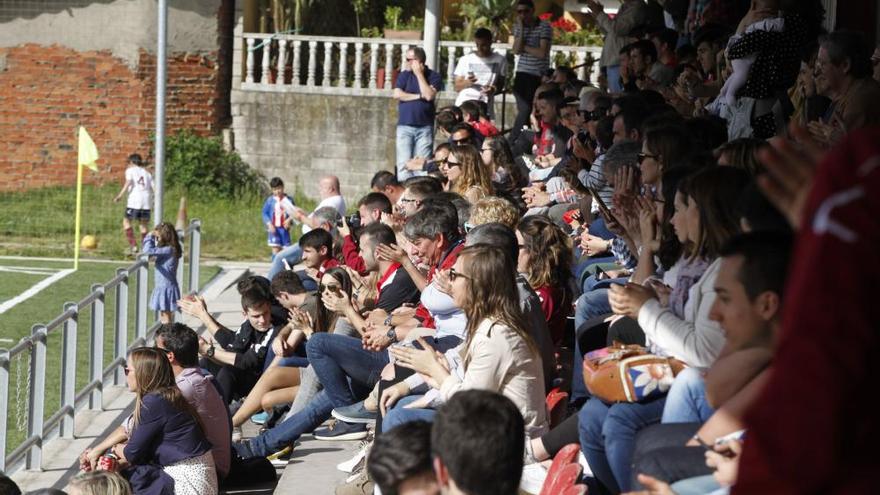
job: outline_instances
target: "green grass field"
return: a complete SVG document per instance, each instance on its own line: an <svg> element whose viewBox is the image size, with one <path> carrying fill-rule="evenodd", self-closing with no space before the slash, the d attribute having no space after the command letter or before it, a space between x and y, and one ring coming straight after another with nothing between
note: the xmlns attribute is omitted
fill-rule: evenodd
<svg viewBox="0 0 880 495"><path fill-rule="evenodd" d="M18 192L6 192L0 196L0 255L60 257L73 257L76 196L74 187L52 187ZM186 197L188 219L199 218L202 222L202 257L209 259L268 261L269 256L265 231L259 215L265 198L254 195L241 198L212 198ZM88 185L83 186L83 198L81 236L91 234L98 238L98 248L81 252L82 259L123 259L127 244L121 225L125 202L114 203L113 198L119 190L118 184ZM179 190L167 190L164 202L165 220L175 224L182 194ZM295 194L295 202L309 212L316 203L300 194Z"/></svg>
<svg viewBox="0 0 880 495"><path fill-rule="evenodd" d="M0 347L10 348L23 337L30 334L33 324L49 322L61 313L64 302L78 302L89 294L94 283L104 283L115 277L117 269L126 266L132 262L115 262L81 261L79 270L58 281L29 299L0 314L0 340ZM26 425L27 375L28 358L26 353L12 360L10 368L10 391L7 453L24 438L24 430L18 427ZM45 418L49 417L60 405L61 354L62 333L60 328L50 332L48 340ZM78 316L77 349L78 362L76 382L78 390L88 382L88 370L91 316L89 311L85 311ZM114 358L115 289L105 293L105 325L103 366L108 365ZM0 272L0 303L22 292L40 280L39 276L22 276L8 272ZM25 260L0 258L0 266L63 269L72 267L72 262L61 262L32 259ZM127 342L134 340L134 280L134 276L130 280ZM218 267L203 265L200 269L200 286L204 286L219 271ZM148 310L148 326L154 322L154 314ZM153 284L151 267L149 285L151 291ZM185 277L184 286L189 286Z"/></svg>

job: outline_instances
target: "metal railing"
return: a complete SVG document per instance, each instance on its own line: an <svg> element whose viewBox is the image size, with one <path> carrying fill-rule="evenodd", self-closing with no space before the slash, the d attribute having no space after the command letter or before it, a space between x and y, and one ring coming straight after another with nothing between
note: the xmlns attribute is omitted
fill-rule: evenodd
<svg viewBox="0 0 880 495"><path fill-rule="evenodd" d="M144 255L127 267L118 269L115 277L103 284L94 284L89 294L78 302L68 302L63 305L63 312L49 323L33 325L31 334L10 349L0 349L0 472L17 470L23 462L26 469L41 469L43 445L57 434L63 438L74 438L75 413L87 400L89 410L103 410L103 387L109 380L114 386L125 383L123 369L127 353L133 348L144 345L160 325L158 321L148 328L148 261ZM26 438L6 456L6 449L10 398L9 389L10 363L19 355L26 357L30 356ZM59 329L62 333L60 407L45 421L46 384L48 336ZM188 248L188 256L181 258L178 270L178 284L183 289L183 275L188 257L189 281L187 293L198 292L201 237L201 222L195 218L179 236ZM76 391L78 325L79 315L90 312L90 336L88 374L88 384ZM112 330L115 336L112 362L104 367L105 297L110 291L115 291L115 317ZM128 345L128 315L130 278L134 276L135 340Z"/></svg>

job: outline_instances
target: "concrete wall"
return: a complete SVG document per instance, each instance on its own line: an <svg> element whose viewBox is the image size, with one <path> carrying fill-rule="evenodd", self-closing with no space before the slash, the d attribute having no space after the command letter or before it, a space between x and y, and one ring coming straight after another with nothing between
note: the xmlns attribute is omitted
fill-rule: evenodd
<svg viewBox="0 0 880 495"><path fill-rule="evenodd" d="M370 178L380 169L393 170L395 161L395 131L397 119L397 101L385 96L351 96L233 90L231 100L235 148L246 162L269 177L279 176L288 184L296 184L308 196L317 198L317 178L323 174L333 174L339 177L343 193L350 205L368 191ZM506 113L508 123L512 122L516 105L509 101ZM453 99L440 98L438 106L453 104Z"/></svg>
<svg viewBox="0 0 880 495"><path fill-rule="evenodd" d="M231 99L235 148L246 162L269 177L279 176L289 185L296 184L310 197L317 197L317 177L327 173L337 175L340 179L343 194L350 203L368 191L370 177L380 169L392 169L394 158L394 135L397 116L395 100L385 97L362 97L243 91L233 90Z"/></svg>
<svg viewBox="0 0 880 495"><path fill-rule="evenodd" d="M108 50L116 57L124 60L131 68L137 65L141 48L151 53L156 51L157 0L17 0L0 2L0 47L10 47L28 43L47 45L62 45L77 51L97 51ZM217 12L220 3L216 0L170 0L168 18L168 52L207 53L217 51Z"/></svg>

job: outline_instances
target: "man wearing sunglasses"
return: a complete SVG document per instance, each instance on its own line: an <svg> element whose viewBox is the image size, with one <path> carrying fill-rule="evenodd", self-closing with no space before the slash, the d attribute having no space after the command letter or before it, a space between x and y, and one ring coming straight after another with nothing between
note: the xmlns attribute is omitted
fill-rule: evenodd
<svg viewBox="0 0 880 495"><path fill-rule="evenodd" d="M441 75L425 66L426 52L421 47L413 47L405 52L405 70L398 76L392 96L399 101L398 111L399 116L396 134L396 164L398 180L403 181L415 174L406 168L406 163L415 156L426 157L431 155L433 148L435 105L436 94L442 89Z"/></svg>
<svg viewBox="0 0 880 495"><path fill-rule="evenodd" d="M529 118L532 111L532 104L535 93L540 85L542 76L549 67L549 55L552 38L552 29L549 23L536 17L534 4L532 0L518 0L516 4L516 18L513 31L514 41L512 49L513 53L519 57L514 80L513 90L517 106L517 112L510 138L515 143L524 126L529 123Z"/></svg>

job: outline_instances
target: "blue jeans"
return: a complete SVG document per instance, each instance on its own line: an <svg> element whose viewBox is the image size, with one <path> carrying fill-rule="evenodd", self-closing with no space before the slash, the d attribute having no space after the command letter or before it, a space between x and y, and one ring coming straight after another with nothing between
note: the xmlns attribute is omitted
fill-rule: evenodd
<svg viewBox="0 0 880 495"><path fill-rule="evenodd" d="M401 182L417 174L406 169L406 162L415 157L419 157L430 158L433 154L433 146L434 130L432 125L424 126L418 126L398 125L396 129L396 158L397 178Z"/></svg>
<svg viewBox="0 0 880 495"><path fill-rule="evenodd" d="M707 403L705 392L705 382L699 370L695 368L686 368L677 375L674 382L667 395L667 399L662 418L662 423L704 423L714 413L714 409Z"/></svg>
<svg viewBox="0 0 880 495"><path fill-rule="evenodd" d="M582 294L577 301L575 311L575 329L578 329L583 323L592 318L611 313L611 307L608 298L609 289L605 288L601 288Z"/></svg>
<svg viewBox="0 0 880 495"><path fill-rule="evenodd" d="M376 352L364 350L361 339L349 336L326 333L315 333L307 342L307 354L310 362L330 401L335 409L353 404L367 395L378 380L382 370L389 361L387 351Z"/></svg>
<svg viewBox="0 0 880 495"><path fill-rule="evenodd" d="M616 235L607 229L606 224L604 219L600 216L591 222L589 226L589 230L590 234L601 238L606 240L610 240L616 237Z"/></svg>
<svg viewBox="0 0 880 495"><path fill-rule="evenodd" d="M620 68L619 64L615 65L606 66L606 71L607 81L609 92L613 93L617 93L622 91L622 87L620 83Z"/></svg>
<svg viewBox="0 0 880 495"><path fill-rule="evenodd" d="M636 435L641 429L660 421L665 401L665 397L648 402L640 403L621 403L609 405L597 399L588 400L579 413L579 436L582 451L596 478L613 493L625 492L629 491L632 477L632 466Z"/></svg>
<svg viewBox="0 0 880 495"><path fill-rule="evenodd" d="M604 257L588 258L576 264L573 270L573 272L579 285L581 285L583 279L587 276L586 273L594 273L595 269L591 267L598 264L615 263L617 259L613 256L602 256ZM575 248L575 256L580 257L584 255L580 250L580 248Z"/></svg>
<svg viewBox="0 0 880 495"><path fill-rule="evenodd" d="M285 270L283 260L287 260L291 267L301 262L302 258L302 250L298 243L295 243L279 252L273 257L267 277L271 281L277 273Z"/></svg>
<svg viewBox="0 0 880 495"><path fill-rule="evenodd" d="M241 457L262 456L267 456L282 449L298 440L301 435L312 431L329 418L333 407L325 391L321 391L315 396L304 410L277 424L272 428L244 443L233 444L236 451Z"/></svg>
<svg viewBox="0 0 880 495"><path fill-rule="evenodd" d="M671 485L674 492L679 495L711 495L722 488L715 479L713 475L707 475L681 480Z"/></svg>
<svg viewBox="0 0 880 495"><path fill-rule="evenodd" d="M423 395L412 395L403 398L398 401L392 409L387 412L382 421L382 431L386 432L397 426L410 422L417 421L423 421L432 422L436 414L436 410L419 408L412 409L403 407L423 397Z"/></svg>

